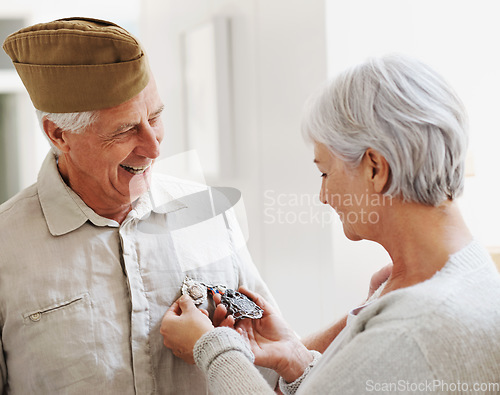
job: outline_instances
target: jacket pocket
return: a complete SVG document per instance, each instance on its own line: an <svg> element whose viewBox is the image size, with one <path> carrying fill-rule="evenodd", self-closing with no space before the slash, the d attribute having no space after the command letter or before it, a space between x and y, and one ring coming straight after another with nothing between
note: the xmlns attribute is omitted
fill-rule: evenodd
<svg viewBox="0 0 500 395"><path fill-rule="evenodd" d="M45 307L27 312L23 314L24 325L23 329L28 354L30 369L30 381L39 393L44 393L70 386L93 375L96 371L97 361L91 300L89 293L85 293Z"/></svg>

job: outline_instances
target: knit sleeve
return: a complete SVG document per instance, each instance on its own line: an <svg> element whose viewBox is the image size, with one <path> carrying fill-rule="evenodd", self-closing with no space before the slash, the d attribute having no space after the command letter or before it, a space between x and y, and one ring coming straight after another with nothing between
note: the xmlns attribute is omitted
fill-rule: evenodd
<svg viewBox="0 0 500 395"><path fill-rule="evenodd" d="M215 329L201 337L196 344L193 351L195 361L198 367L203 371L207 378L208 387L212 393L221 395L228 394L274 394L274 392L253 364L254 357L248 346L236 331L229 328L221 327Z"/></svg>
<svg viewBox="0 0 500 395"><path fill-rule="evenodd" d="M309 350L309 351L313 357L313 359L306 368L301 376L291 383L286 382L281 376L279 380L279 385L281 392L285 395L294 395L297 391L305 379L309 374L311 370L317 363L321 357L321 353L315 350Z"/></svg>
<svg viewBox="0 0 500 395"><path fill-rule="evenodd" d="M431 367L414 338L401 327L400 331L390 330L372 330L359 334L341 350L333 355L329 354L327 350L320 361L311 372L301 386L299 392L306 394L322 393L327 394L340 394L344 395L374 392L395 393L427 393L426 385L433 383L436 378Z"/></svg>

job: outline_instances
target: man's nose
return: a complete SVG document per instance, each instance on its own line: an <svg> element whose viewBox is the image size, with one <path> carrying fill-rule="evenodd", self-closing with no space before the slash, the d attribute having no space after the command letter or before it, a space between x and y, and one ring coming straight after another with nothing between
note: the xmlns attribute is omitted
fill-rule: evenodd
<svg viewBox="0 0 500 395"><path fill-rule="evenodd" d="M141 131L139 138L140 138L139 146L135 150L136 154L153 159L157 158L160 154L160 146L163 136L163 130L159 130L162 128L154 128L148 125Z"/></svg>

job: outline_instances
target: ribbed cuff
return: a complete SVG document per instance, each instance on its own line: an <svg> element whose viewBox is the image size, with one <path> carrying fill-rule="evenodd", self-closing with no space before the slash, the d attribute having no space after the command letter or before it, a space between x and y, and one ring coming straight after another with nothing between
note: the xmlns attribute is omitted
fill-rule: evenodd
<svg viewBox="0 0 500 395"><path fill-rule="evenodd" d="M294 395L305 378L306 378L310 371L319 360L321 358L322 354L315 350L309 350L309 351L313 357L313 359L306 368L301 376L291 383L287 383L281 376L279 380L279 384L281 392L285 395Z"/></svg>
<svg viewBox="0 0 500 395"><path fill-rule="evenodd" d="M225 352L235 350L243 353L253 364L254 360L254 356L246 342L243 339L235 330L227 327L218 327L202 336L196 343L193 350L194 359L198 367L204 372L208 372L211 364L216 358Z"/></svg>

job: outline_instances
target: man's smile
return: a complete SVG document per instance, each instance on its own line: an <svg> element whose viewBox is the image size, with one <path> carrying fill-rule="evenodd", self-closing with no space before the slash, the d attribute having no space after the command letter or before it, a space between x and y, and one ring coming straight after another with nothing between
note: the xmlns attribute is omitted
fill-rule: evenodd
<svg viewBox="0 0 500 395"><path fill-rule="evenodd" d="M151 163L150 163L147 165L141 166L139 167L123 165L124 164L120 164L120 168L121 167L127 171L135 175L139 175L144 173L151 165Z"/></svg>

